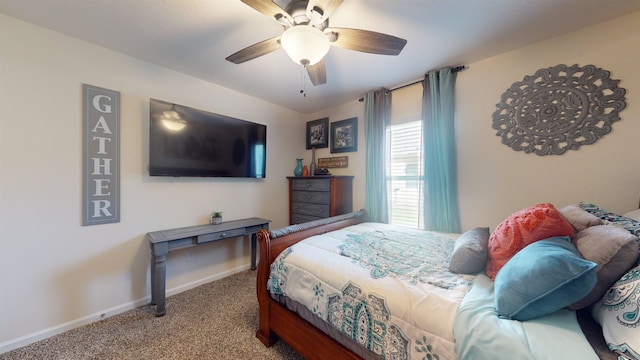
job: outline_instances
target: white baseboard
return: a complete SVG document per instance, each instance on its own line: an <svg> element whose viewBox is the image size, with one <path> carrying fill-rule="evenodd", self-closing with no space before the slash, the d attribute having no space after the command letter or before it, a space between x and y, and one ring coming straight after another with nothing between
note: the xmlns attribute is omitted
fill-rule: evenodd
<svg viewBox="0 0 640 360"><path fill-rule="evenodd" d="M147 297L113 307L58 325L16 338L0 344L0 354L25 346L82 326L90 324L139 307L149 303L150 299L150 295ZM204 284L230 276L236 273L248 270L251 266L247 265L200 279L196 281L178 286L171 289L166 290L166 296L171 296Z"/></svg>
<svg viewBox="0 0 640 360"><path fill-rule="evenodd" d="M248 264L240 267L197 280L193 282L185 284L166 290L166 297L171 296L207 283L227 277L240 272L250 269L250 265ZM146 302L148 303L150 300L150 296Z"/></svg>

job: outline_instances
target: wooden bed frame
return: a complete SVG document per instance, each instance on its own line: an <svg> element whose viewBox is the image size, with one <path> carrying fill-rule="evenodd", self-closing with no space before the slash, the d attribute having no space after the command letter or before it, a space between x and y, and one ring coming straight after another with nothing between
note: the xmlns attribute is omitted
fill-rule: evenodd
<svg viewBox="0 0 640 360"><path fill-rule="evenodd" d="M289 226L275 231L260 230L257 235L260 248L259 264L257 270L257 284L256 288L259 307L259 329L256 334L257 338L267 346L271 346L280 338L290 345L307 360L319 359L361 359L358 355L345 347L270 297L266 285L270 275L270 265L280 253L288 247L311 236L324 233L367 221L368 215L365 210L352 213L302 224Z"/></svg>

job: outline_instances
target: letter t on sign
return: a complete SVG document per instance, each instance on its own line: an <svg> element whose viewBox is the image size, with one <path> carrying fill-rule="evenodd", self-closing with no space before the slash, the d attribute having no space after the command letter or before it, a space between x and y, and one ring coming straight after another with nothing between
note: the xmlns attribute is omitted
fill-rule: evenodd
<svg viewBox="0 0 640 360"><path fill-rule="evenodd" d="M82 226L120 222L120 144L119 140L120 130L120 92L83 84L83 211Z"/></svg>

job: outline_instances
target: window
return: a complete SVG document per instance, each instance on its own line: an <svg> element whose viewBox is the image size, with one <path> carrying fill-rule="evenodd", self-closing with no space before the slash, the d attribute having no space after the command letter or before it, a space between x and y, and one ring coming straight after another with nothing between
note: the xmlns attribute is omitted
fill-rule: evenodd
<svg viewBox="0 0 640 360"><path fill-rule="evenodd" d="M388 200L388 208L389 222L392 224L424 229L423 209L424 209L422 156L422 84L418 83L394 90L392 95L391 114L391 124L387 127L386 150L386 157Z"/></svg>
<svg viewBox="0 0 640 360"><path fill-rule="evenodd" d="M421 158L422 154L422 124L419 120L388 126L386 132L386 139L387 147L386 152L387 184L389 211L389 220L391 224L424 229L423 210L424 199L423 192L423 171Z"/></svg>

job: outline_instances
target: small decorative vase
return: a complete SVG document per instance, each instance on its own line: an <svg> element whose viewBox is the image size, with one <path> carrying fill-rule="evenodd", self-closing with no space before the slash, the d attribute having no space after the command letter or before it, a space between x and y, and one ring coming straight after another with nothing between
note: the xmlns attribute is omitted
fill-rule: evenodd
<svg viewBox="0 0 640 360"><path fill-rule="evenodd" d="M211 220L211 224L221 224L222 222L222 217L212 217Z"/></svg>
<svg viewBox="0 0 640 360"><path fill-rule="evenodd" d="M303 159L299 158L301 159L296 159L297 163L297 165L294 170L294 175L297 176L301 176L302 174L303 167L302 162Z"/></svg>
<svg viewBox="0 0 640 360"><path fill-rule="evenodd" d="M312 150L312 157L309 169L310 175L310 176L314 176L315 174L316 167L315 152L315 147L313 147Z"/></svg>
<svg viewBox="0 0 640 360"><path fill-rule="evenodd" d="M309 176L309 170L307 166L305 165L304 164L302 171L302 176Z"/></svg>

